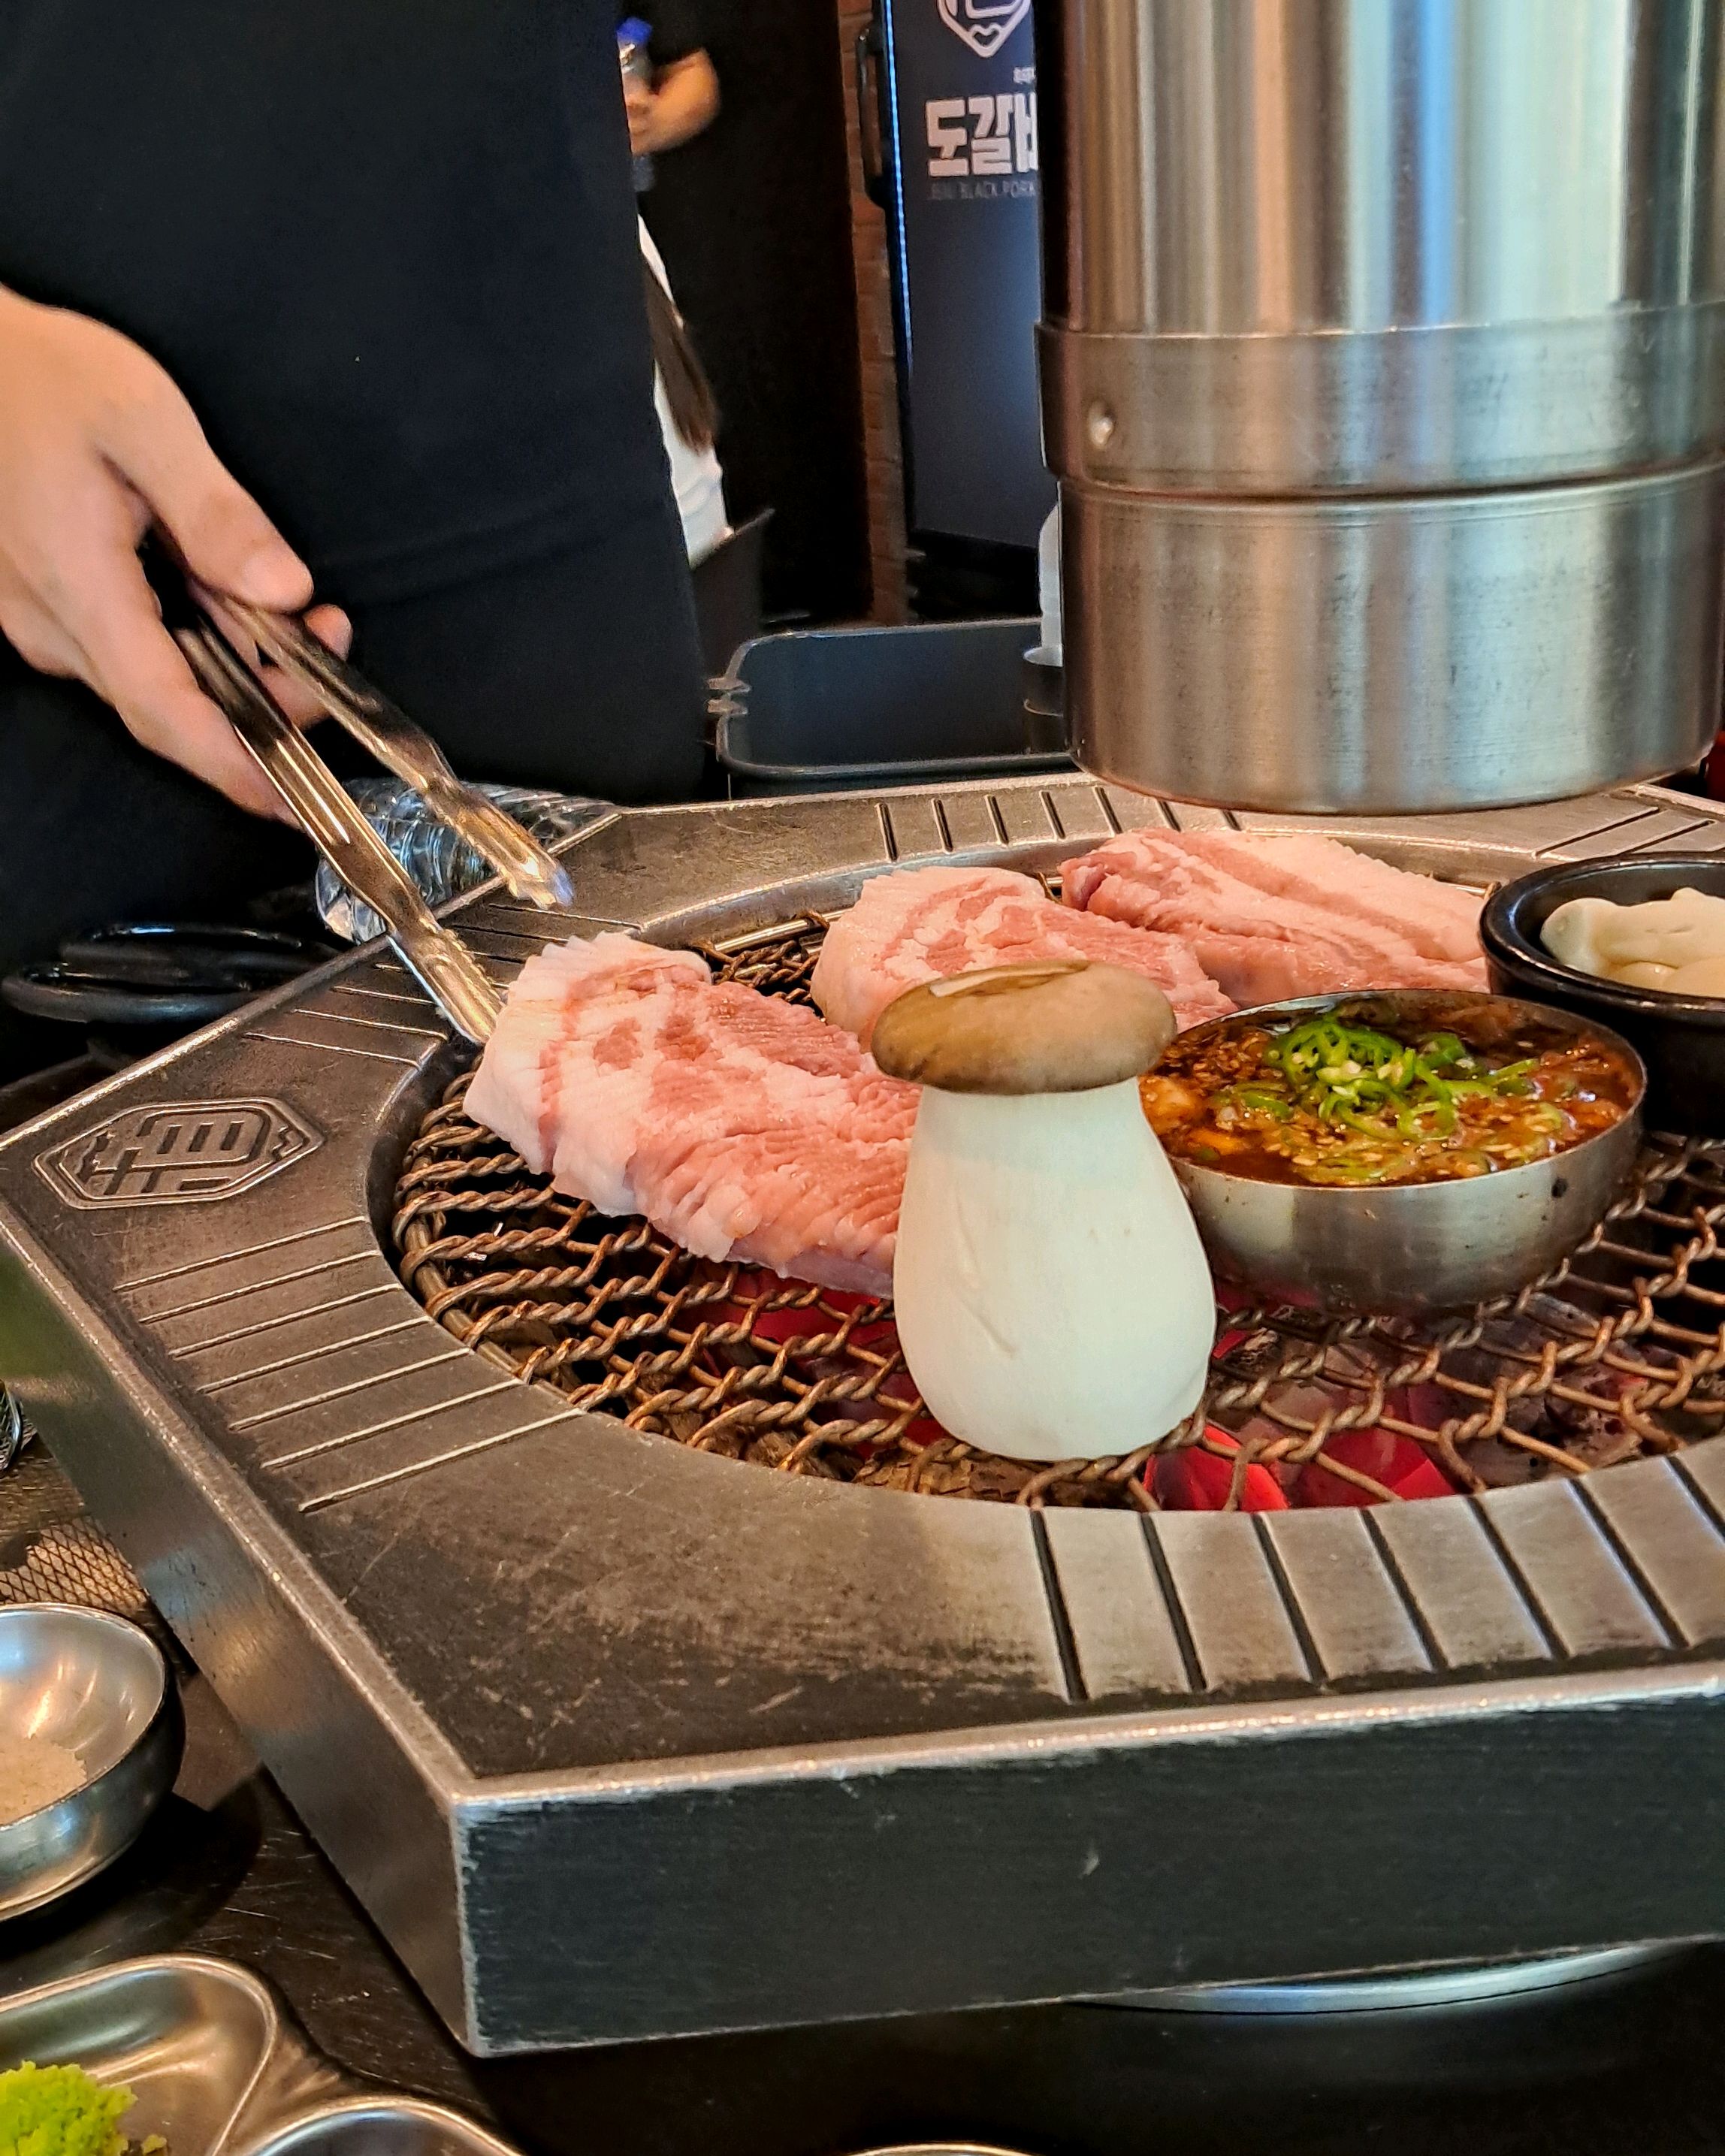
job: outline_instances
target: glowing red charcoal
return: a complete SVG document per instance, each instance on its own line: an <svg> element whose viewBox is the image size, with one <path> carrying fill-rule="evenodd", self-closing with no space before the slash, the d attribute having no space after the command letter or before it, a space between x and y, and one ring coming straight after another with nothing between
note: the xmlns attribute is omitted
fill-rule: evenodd
<svg viewBox="0 0 1725 2156"><path fill-rule="evenodd" d="M1153 1459L1148 1472L1149 1485L1158 1504L1165 1510L1219 1511L1225 1509L1235 1475L1234 1458L1240 1450L1236 1440L1214 1424L1208 1424L1203 1444L1162 1454ZM1246 1468L1239 1503L1240 1511L1260 1512L1287 1509L1290 1502L1271 1469L1255 1463Z"/></svg>
<svg viewBox="0 0 1725 2156"><path fill-rule="evenodd" d="M1367 1476L1401 1499L1411 1500L1454 1495L1454 1485L1418 1441L1400 1434L1376 1428L1336 1433L1325 1440L1323 1454L1340 1465ZM1294 1490L1294 1502L1300 1507L1364 1507L1382 1502L1374 1493L1328 1471L1316 1460L1301 1468Z"/></svg>
<svg viewBox="0 0 1725 2156"><path fill-rule="evenodd" d="M789 1345L794 1350L798 1343L836 1334L852 1314L879 1305L870 1296L847 1291L821 1289L817 1294L765 1270L752 1270L737 1276L735 1299L707 1306L701 1315L712 1325L741 1325L752 1317L752 1339L763 1352ZM860 1420L890 1416L917 1400L915 1384L901 1365L884 1378L867 1400L830 1402L831 1415ZM898 1353L897 1329L890 1317L869 1319L852 1327L846 1345L888 1362ZM839 1357L803 1354L799 1366L812 1376L829 1372L860 1375L863 1366ZM948 1435L932 1417L919 1415L901 1434L911 1445L927 1445ZM797 1299L783 1308L762 1308L788 1293Z"/></svg>
<svg viewBox="0 0 1725 2156"><path fill-rule="evenodd" d="M732 1298L701 1309L703 1322L717 1326L739 1326L752 1317L752 1339L765 1353L837 1333L853 1315L879 1305L861 1294L829 1289L812 1291L761 1269L738 1273ZM1370 1478L1401 1500L1451 1496L1455 1486L1418 1441L1395 1432L1378 1428L1338 1432L1325 1440L1324 1457ZM1237 1437L1209 1422L1203 1443L1157 1455L1146 1469L1145 1481L1166 1511L1226 1509L1240 1445ZM1245 1470L1237 1509L1253 1512L1313 1507L1363 1507L1382 1502L1377 1494L1313 1461L1296 1469L1254 1463ZM914 1383L901 1366L882 1379L870 1400L831 1404L834 1413L859 1419L891 1414L916 1399ZM847 1345L888 1361L897 1353L897 1329L890 1317L874 1317L852 1326ZM1385 1410L1403 1420L1425 1419L1425 1407L1445 1412L1441 1394L1427 1402L1404 1391L1390 1397ZM837 1356L811 1356L803 1352L800 1367L812 1378L830 1371L855 1373L860 1365ZM910 1443L926 1445L948 1435L932 1418L920 1414L901 1433ZM1224 1309L1244 1307L1246 1297L1224 1286L1217 1296ZM1225 1331L1217 1342L1218 1355L1247 1336ZM1295 1403L1305 1412L1317 1412L1322 1399ZM762 1307L787 1296L793 1298L782 1308Z"/></svg>

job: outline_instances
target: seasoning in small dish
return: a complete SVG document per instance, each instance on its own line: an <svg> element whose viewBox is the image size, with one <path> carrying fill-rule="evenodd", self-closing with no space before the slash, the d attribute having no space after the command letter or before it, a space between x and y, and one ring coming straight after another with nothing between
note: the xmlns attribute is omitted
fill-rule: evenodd
<svg viewBox="0 0 1725 2156"><path fill-rule="evenodd" d="M76 1753L64 1746L33 1734L15 1737L0 1732L0 1825L9 1825L83 1788L89 1777Z"/></svg>
<svg viewBox="0 0 1725 2156"><path fill-rule="evenodd" d="M1445 1024L1392 1025L1367 1004L1356 1009L1344 1001L1303 1015L1241 1014L1178 1039L1140 1086L1147 1118L1173 1157L1262 1181L1323 1186L1404 1185L1476 1177L1548 1158L1612 1127L1635 1105L1638 1078L1600 1042L1585 1036L1484 1043Z"/></svg>

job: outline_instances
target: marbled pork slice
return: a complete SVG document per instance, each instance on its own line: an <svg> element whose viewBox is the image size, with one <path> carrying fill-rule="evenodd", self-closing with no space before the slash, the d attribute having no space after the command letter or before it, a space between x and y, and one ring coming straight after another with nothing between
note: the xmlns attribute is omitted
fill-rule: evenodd
<svg viewBox="0 0 1725 2156"><path fill-rule="evenodd" d="M1034 879L1007 870L955 867L891 871L866 881L855 906L829 927L811 982L811 993L827 1017L867 1045L881 1011L900 993L922 983L986 966L1074 957L1110 963L1141 973L1164 990L1183 1028L1225 1014L1233 1007L1182 939L1070 910L1049 899Z"/></svg>
<svg viewBox="0 0 1725 2156"><path fill-rule="evenodd" d="M548 949L523 968L469 1091L469 1112L513 1143L531 1168L551 1173L556 1187L613 1214L639 1213L697 1255L765 1264L783 1274L875 1295L889 1294L898 1206L917 1089L883 1076L851 1038L807 1009L734 983L715 984L701 959L610 933Z"/></svg>
<svg viewBox="0 0 1725 2156"><path fill-rule="evenodd" d="M1127 833L1062 867L1063 894L1067 906L1144 928L1178 934L1189 942L1204 968L1240 1006L1343 990L1432 987L1478 990L1486 985L1483 960L1430 957L1405 934L1330 898L1322 904L1282 889L1270 891L1238 872L1242 858L1204 843L1219 834L1141 830ZM1339 873L1363 857L1333 842ZM1406 883L1417 887L1430 880L1407 875Z"/></svg>
<svg viewBox="0 0 1725 2156"><path fill-rule="evenodd" d="M649 1074L639 1058L656 998L669 998L679 980L694 989L711 981L706 963L692 952L658 950L619 933L548 946L523 966L470 1083L465 1105L472 1116L510 1142L534 1173L551 1173L561 1143L567 1163L578 1156L559 1111L562 1096L579 1087L584 1103L579 1125L582 1195L608 1213L634 1209L627 1171Z"/></svg>
<svg viewBox="0 0 1725 2156"><path fill-rule="evenodd" d="M1430 875L1400 870L1329 837L1306 832L1268 832L1216 829L1178 834L1182 846L1267 893L1320 906L1393 933L1427 958L1479 967L1479 986L1486 985L1478 927L1482 901L1480 894Z"/></svg>

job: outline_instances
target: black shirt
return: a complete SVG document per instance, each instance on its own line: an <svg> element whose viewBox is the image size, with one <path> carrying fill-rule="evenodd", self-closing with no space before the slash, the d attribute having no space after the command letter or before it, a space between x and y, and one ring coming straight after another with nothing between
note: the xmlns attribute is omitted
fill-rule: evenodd
<svg viewBox="0 0 1725 2156"><path fill-rule="evenodd" d="M625 21L644 21L649 27L648 52L655 67L669 66L703 49L705 42L691 0L639 0L639 4L631 4L631 0L618 0L617 19L619 28Z"/></svg>
<svg viewBox="0 0 1725 2156"><path fill-rule="evenodd" d="M665 498L613 12L608 0L0 0L0 284L109 321L150 350L185 390L218 451L309 560L326 591L358 604L423 593L601 536Z"/></svg>

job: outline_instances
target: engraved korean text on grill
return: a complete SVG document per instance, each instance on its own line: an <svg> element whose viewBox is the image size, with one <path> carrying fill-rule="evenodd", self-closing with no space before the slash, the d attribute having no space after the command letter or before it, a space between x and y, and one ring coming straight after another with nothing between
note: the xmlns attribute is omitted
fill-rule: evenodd
<svg viewBox="0 0 1725 2156"><path fill-rule="evenodd" d="M276 1100L258 1100L222 1102L167 1103L131 1108L38 1156L36 1168L66 1204L80 1208L212 1202L239 1194L317 1149L322 1137L304 1118Z"/></svg>

